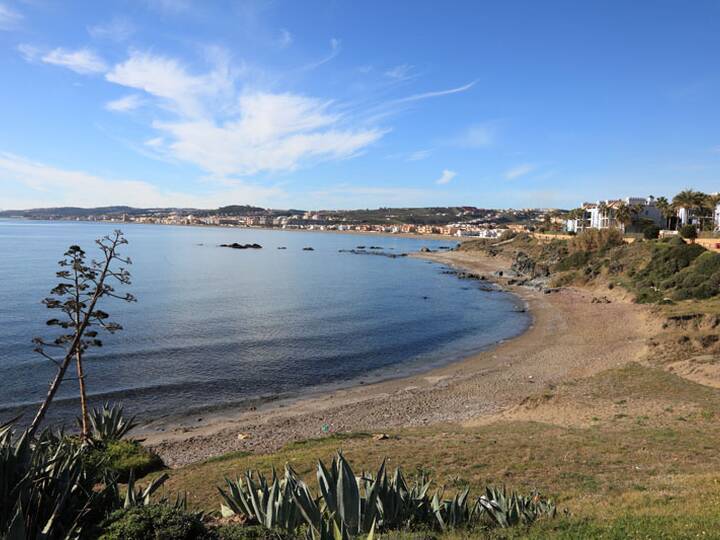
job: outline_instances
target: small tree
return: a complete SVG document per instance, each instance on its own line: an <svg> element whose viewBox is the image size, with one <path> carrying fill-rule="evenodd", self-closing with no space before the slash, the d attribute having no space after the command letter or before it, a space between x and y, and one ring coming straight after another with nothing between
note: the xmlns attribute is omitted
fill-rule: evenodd
<svg viewBox="0 0 720 540"><path fill-rule="evenodd" d="M118 254L118 247L128 243L121 231L115 230L114 234L95 240L104 257L99 261L93 260L87 264L85 252L77 245L70 246L58 264L61 269L55 274L61 281L51 291L51 295L43 300L47 308L61 310L62 316L48 320L47 325L60 328L60 334L51 341L38 337L34 338L35 351L55 364L58 369L45 398L38 410L29 430L30 435L35 433L43 419L61 383L72 360L75 360L80 393L82 438L86 439L89 433L86 389L83 365L83 355L88 348L102 346L96 327L112 333L122 329L121 325L108 321L109 315L97 307L99 301L106 296L130 302L136 300L131 294L117 295L111 281L124 285L130 285L130 274L123 265L131 265L131 260ZM47 352L47 348L63 350L59 358Z"/></svg>
<svg viewBox="0 0 720 540"><path fill-rule="evenodd" d="M643 235L645 239L650 240L659 238L660 229L657 225L649 225L643 229Z"/></svg>
<svg viewBox="0 0 720 540"><path fill-rule="evenodd" d="M680 228L679 232L682 238L687 239L692 243L694 242L698 235L696 227L694 225L686 224Z"/></svg>

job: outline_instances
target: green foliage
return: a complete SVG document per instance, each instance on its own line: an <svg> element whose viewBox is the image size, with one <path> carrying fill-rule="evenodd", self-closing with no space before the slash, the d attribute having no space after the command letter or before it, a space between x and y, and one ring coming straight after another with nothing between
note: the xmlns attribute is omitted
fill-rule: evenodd
<svg viewBox="0 0 720 540"><path fill-rule="evenodd" d="M67 537L79 534L93 508L104 506L108 489L94 490L96 479L87 473L82 460L83 448L73 440L45 431L36 441L25 432L16 438L10 425L0 426L0 538L14 539Z"/></svg>
<svg viewBox="0 0 720 540"><path fill-rule="evenodd" d="M10 540L30 538L47 539L58 538L97 537L97 526L108 514L117 509L148 505L151 497L167 479L167 474L157 478L143 489L136 489L132 471L129 475L127 487L123 496L116 475L106 467L99 465L94 454L98 449L90 445L81 445L78 439L45 431L35 440L25 431L16 438L11 425L0 426L0 538ZM174 506L179 508L185 503L178 498ZM127 441L112 441L108 444L119 444ZM162 499L159 503L168 505L168 500Z"/></svg>
<svg viewBox="0 0 720 540"><path fill-rule="evenodd" d="M559 263L555 266L555 270L561 272L580 268L587 264L592 257L592 253L587 251L576 251L562 258Z"/></svg>
<svg viewBox="0 0 720 540"><path fill-rule="evenodd" d="M216 538L207 528L203 522L200 514L189 512L181 508L165 504L151 504L142 506L135 506L117 511L111 514L104 524L104 532L99 538L103 540L146 540L150 539L177 540L202 540Z"/></svg>
<svg viewBox="0 0 720 540"><path fill-rule="evenodd" d="M116 475L119 482L127 482L132 470L136 478L140 478L151 472L162 469L164 465L160 457L143 446L138 442L133 440L111 440L105 443L94 443L86 456L87 465L99 471L105 470Z"/></svg>
<svg viewBox="0 0 720 540"><path fill-rule="evenodd" d="M672 295L673 299L677 300L710 298L720 293L720 254L707 251L697 257L692 264L678 272L662 282L662 289L675 289Z"/></svg>
<svg viewBox="0 0 720 540"><path fill-rule="evenodd" d="M220 540L279 540L292 537L283 534L278 531L274 531L258 525L231 524L218 527L217 534Z"/></svg>
<svg viewBox="0 0 720 540"><path fill-rule="evenodd" d="M537 495L526 497L498 489L488 488L483 496L471 501L468 488L445 499L443 490L428 494L431 483L425 476L420 476L410 485L399 469L389 476L383 463L374 475L363 473L356 476L347 460L339 452L328 467L319 460L316 473L319 495L315 495L288 465L283 477L279 478L274 471L269 482L259 473L247 472L244 481L226 479L227 491L219 490L225 502L221 507L223 516L241 515L255 524L263 525L268 529L294 534L305 524L308 538L320 540L343 540L366 535L369 539L376 533L419 526L443 530L481 526L485 528L506 527L531 523L540 518L556 516L555 505Z"/></svg>
<svg viewBox="0 0 720 540"><path fill-rule="evenodd" d="M643 229L643 237L647 240L658 239L661 228L656 225L649 225Z"/></svg>
<svg viewBox="0 0 720 540"><path fill-rule="evenodd" d="M703 247L696 244L686 244L680 237L653 242L650 261L641 269L631 276L632 282L637 292L637 301L644 303L661 301L665 296L674 299L707 298L720 292L720 274L717 273L720 255L707 252Z"/></svg>
<svg viewBox="0 0 720 540"><path fill-rule="evenodd" d="M568 245L570 253L577 252L604 252L611 248L622 245L624 242L622 233L617 229L593 229L585 230L568 241Z"/></svg>
<svg viewBox="0 0 720 540"><path fill-rule="evenodd" d="M698 234L695 226L690 224L682 226L679 230L679 234L684 238L693 240L697 238Z"/></svg>
<svg viewBox="0 0 720 540"><path fill-rule="evenodd" d="M90 435L93 440L103 442L120 440L132 429L136 426L135 417L126 418L123 413L123 407L115 404L111 407L106 402L101 409L94 408L89 415L90 429Z"/></svg>

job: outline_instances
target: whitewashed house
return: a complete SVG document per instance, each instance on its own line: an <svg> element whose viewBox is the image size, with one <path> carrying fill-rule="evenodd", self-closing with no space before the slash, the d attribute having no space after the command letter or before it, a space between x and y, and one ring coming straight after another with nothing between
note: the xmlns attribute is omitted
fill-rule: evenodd
<svg viewBox="0 0 720 540"><path fill-rule="evenodd" d="M664 226L665 221L660 210L656 207L654 198L636 197L627 197L623 199L599 201L595 203L584 203L582 207L585 211L584 217L577 219L567 220L565 229L569 232L579 232L587 228L604 229L613 227L625 230L624 226L618 223L615 217L614 209L623 204L638 209L634 216L634 221L652 222L660 227Z"/></svg>

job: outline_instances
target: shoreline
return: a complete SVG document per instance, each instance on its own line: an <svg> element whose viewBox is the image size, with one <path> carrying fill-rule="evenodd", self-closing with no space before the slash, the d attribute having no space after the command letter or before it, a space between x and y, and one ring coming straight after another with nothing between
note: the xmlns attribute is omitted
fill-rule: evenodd
<svg viewBox="0 0 720 540"><path fill-rule="evenodd" d="M239 227L223 225L178 224L152 223L122 222L97 220L79 220L61 219L55 220L14 217L12 218L0 218L0 220L51 223L84 223L107 224L118 226L125 225L139 225L173 227L210 228L249 231L255 230L298 233L320 233L343 234L362 236L419 239L426 239L436 241L453 241L459 243L469 240L477 239L479 237L461 237L438 234L393 233L370 231L351 231L304 229L289 229L257 226L249 227Z"/></svg>
<svg viewBox="0 0 720 540"><path fill-rule="evenodd" d="M637 306L621 302L604 305L591 303L592 293L573 289L547 294L523 287L509 286L491 275L494 271L507 269L510 261L460 252L434 253L416 256L462 270L483 273L523 300L532 319L525 332L463 359L419 373L307 395L267 402L247 410L230 410L186 422L160 421L146 424L139 435L173 468L235 451L272 452L290 442L355 431L375 432L436 424L463 425L491 419L511 409L528 396L570 378L587 376L617 364L617 355L622 353L625 362L636 359L644 346L645 334L641 331L644 312ZM638 326L625 323L637 316Z"/></svg>

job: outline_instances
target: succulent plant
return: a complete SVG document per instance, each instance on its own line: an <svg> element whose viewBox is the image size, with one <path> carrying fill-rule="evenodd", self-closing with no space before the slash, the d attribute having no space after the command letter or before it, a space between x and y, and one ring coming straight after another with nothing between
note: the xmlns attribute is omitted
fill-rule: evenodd
<svg viewBox="0 0 720 540"><path fill-rule="evenodd" d="M489 527L508 527L519 524L529 524L542 517L552 517L556 514L555 505L536 494L529 496L508 493L505 489L487 488L483 496L472 500L468 488L444 499L444 491L440 490L429 496L430 480L422 474L409 484L399 468L389 477L384 461L375 474L363 473L356 477L350 464L339 452L328 466L318 460L316 472L318 496L304 483L290 466L286 466L284 476L280 479L273 470L270 482L259 472L246 472L244 480L226 480L227 490L219 489L226 504L220 505L223 516L240 515L267 528L296 534L304 525L306 538L310 540L348 540L366 535L371 539L376 532L404 528L414 525L423 525L443 531L477 525Z"/></svg>
<svg viewBox="0 0 720 540"><path fill-rule="evenodd" d="M91 435L92 441L104 442L121 439L132 429L137 426L134 416L128 419L123 415L123 407L116 404L111 407L107 402L100 409L94 408L89 417Z"/></svg>

